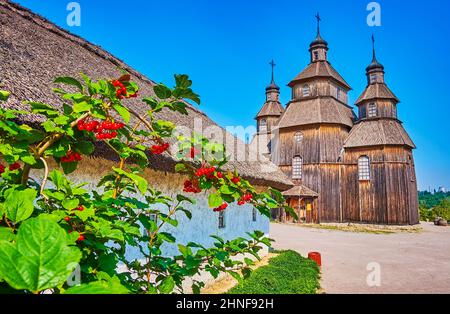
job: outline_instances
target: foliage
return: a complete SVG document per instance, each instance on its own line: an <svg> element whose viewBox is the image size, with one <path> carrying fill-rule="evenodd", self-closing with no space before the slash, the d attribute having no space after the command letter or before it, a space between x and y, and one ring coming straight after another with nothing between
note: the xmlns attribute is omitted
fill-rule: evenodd
<svg viewBox="0 0 450 314"><path fill-rule="evenodd" d="M231 294L315 294L319 288L320 270L316 263L303 257L295 251L283 251L277 256L271 259L268 265L259 268L252 272L249 278L245 279L227 293Z"/></svg>
<svg viewBox="0 0 450 314"><path fill-rule="evenodd" d="M428 209L432 208L438 205L442 200L446 198L450 198L450 192L442 193L444 192L439 192L431 193L427 191L420 191L418 192L419 198L419 202L421 206L422 207Z"/></svg>
<svg viewBox="0 0 450 314"><path fill-rule="evenodd" d="M151 154L167 154L174 139L174 123L157 119L156 114L164 110L188 114L186 100L200 103L199 97L191 89L192 83L186 75L175 75L176 86L172 89L162 84L154 86L155 96L142 97L142 106L147 106L146 115L141 115L127 105L128 98L138 98L139 87L126 74L117 79L94 81L82 74L82 81L69 77L56 77L54 92L60 95L63 103L63 111L44 103L28 102L29 110L24 111L0 109L0 156L6 164L0 164L0 290L9 292L30 293L164 293L181 292L184 279L206 271L217 277L221 271L237 276L236 270L243 269L244 274L249 275L249 259L241 262L233 257L249 253L257 258L260 250L272 242L262 232L254 231L247 239L241 238L230 241L215 237L215 247L207 248L195 243L179 246L180 255L171 258L163 256L161 246L165 243L176 243L174 236L164 231L165 225L178 226L175 213L184 213L190 220L192 216L189 208L196 202L186 194L208 191L211 210L224 211L230 203L251 204L268 216L271 208L285 206L284 200L278 191L273 190L260 194L235 171L224 171L220 169L227 163L225 148L200 136L178 139L181 143L169 151L180 159L175 169L187 178L183 188L185 193L170 198L149 185L143 174ZM66 175L76 172L80 161L93 153L98 144L105 145L117 155L119 162L106 176L98 179L98 189L91 191L85 189L85 184L72 183ZM18 123L20 117L31 114L43 118L39 126ZM124 257L127 246L141 251L142 259L129 261ZM65 279L78 268L82 285L71 287ZM194 279L193 290L197 293L204 284ZM0 101L7 101L10 92L0 91ZM53 159L58 167L49 170L49 159ZM40 178L30 177L31 168L37 174ZM118 265L124 265L126 270L118 272Z"/></svg>
<svg viewBox="0 0 450 314"><path fill-rule="evenodd" d="M435 218L439 217L444 219L450 222L450 193L437 192L433 194L428 192L419 192L419 205L420 221L434 221Z"/></svg>

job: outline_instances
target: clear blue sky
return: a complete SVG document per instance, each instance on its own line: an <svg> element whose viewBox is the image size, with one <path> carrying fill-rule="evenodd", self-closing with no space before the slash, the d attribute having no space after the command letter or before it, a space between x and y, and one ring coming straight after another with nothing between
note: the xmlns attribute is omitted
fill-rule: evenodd
<svg viewBox="0 0 450 314"><path fill-rule="evenodd" d="M350 98L352 104L367 85L364 70L371 60L371 46L370 37L373 31L377 39L378 60L385 65L387 83L400 99L399 116L418 148L415 154L420 189L436 188L441 185L450 188L450 118L449 88L450 56L450 27L446 21L450 20L450 0L411 1L395 0L378 1L382 9L382 26L373 28L366 24L368 0L274 0L221 0L123 1L113 0L105 1L79 0L81 7L82 27L69 27L66 22L68 0L16 0L21 4L44 16L64 28L104 48L154 80L171 84L174 73L187 73L193 78L195 90L202 96L202 110L222 126L254 124L253 118L264 102L264 90L270 79L269 61L274 58L276 62L276 81L280 86L284 105L289 99L291 90L285 85L309 63L308 47L315 34L315 15L318 10L322 17L322 35L330 44L329 60L353 88Z"/></svg>

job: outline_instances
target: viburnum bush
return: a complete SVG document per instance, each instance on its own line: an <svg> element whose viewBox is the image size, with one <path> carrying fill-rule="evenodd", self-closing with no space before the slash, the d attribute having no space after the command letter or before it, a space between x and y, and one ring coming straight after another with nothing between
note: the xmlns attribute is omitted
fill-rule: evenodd
<svg viewBox="0 0 450 314"><path fill-rule="evenodd" d="M249 267L254 263L247 255L259 258L258 253L264 246L270 246L271 241L257 230L248 237L227 241L215 236L214 248L207 248L195 243L178 246L180 254L174 257L165 257L160 247L166 243L176 243L174 236L164 231L164 225L178 226L175 213L183 213L191 220L192 215L188 208L196 201L189 196L205 191L209 192L208 203L213 211L224 211L230 203L253 204L262 214L269 216L271 208L286 207L282 195L273 189L260 194L236 172L221 170L226 163L224 147L199 136L174 138L174 123L156 118L155 114L164 110L188 114L185 101L201 102L191 88L192 83L186 75L175 75L176 86L172 89L162 84L153 87L156 97L140 97L147 112L144 117L126 105L126 99L139 97L137 84L126 74L117 79L93 81L83 74L81 81L71 77L59 77L54 81L60 87L54 89L64 103L62 112L48 104L27 101L28 110L0 109L0 291L22 293L183 293L182 281L205 271L216 277L222 272L227 272L239 280L250 273ZM142 174L149 165L149 156L168 152L175 141L179 142L173 156L179 160L175 170L185 177L184 193L172 198L150 186ZM119 163L105 176L98 179L98 190L86 190L85 185L72 183L66 175L77 171L78 163L93 153L97 144L105 145L118 156ZM138 249L142 258L129 261L124 254L127 247ZM21 117L32 114L43 117L40 124L24 123ZM77 273L81 282L75 286L68 285L67 279ZM205 283L193 279L192 290L197 294ZM7 101L10 92L0 90L0 101ZM239 254L245 258L236 259ZM52 170L49 165L56 165Z"/></svg>

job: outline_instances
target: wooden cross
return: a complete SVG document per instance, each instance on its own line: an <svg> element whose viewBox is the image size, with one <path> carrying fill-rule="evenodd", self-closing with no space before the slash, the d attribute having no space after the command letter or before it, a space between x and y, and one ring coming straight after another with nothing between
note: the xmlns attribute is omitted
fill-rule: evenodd
<svg viewBox="0 0 450 314"><path fill-rule="evenodd" d="M272 82L274 79L274 68L276 65L273 59L272 59L270 63L269 64L271 65L272 69Z"/></svg>
<svg viewBox="0 0 450 314"><path fill-rule="evenodd" d="M317 25L318 33L320 32L320 26L321 18L319 12L318 12L315 17L316 17L317 21Z"/></svg>

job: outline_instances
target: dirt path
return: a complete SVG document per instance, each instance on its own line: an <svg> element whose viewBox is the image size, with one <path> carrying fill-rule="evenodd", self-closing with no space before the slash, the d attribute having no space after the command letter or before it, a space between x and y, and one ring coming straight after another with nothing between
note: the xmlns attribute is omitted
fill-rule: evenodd
<svg viewBox="0 0 450 314"><path fill-rule="evenodd" d="M431 224L424 224L422 233L373 234L335 231L305 228L289 225L271 224L270 237L276 240L275 249L293 249L305 256L308 252L315 251L321 252L323 262L321 283L325 293L450 293L450 228L436 227ZM369 286L367 282L368 275L372 283L376 283L379 277L381 286ZM378 264L380 272L378 277L377 272ZM367 271L368 265L374 267Z"/></svg>

